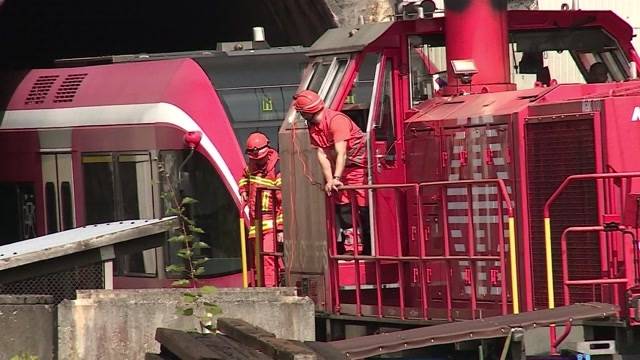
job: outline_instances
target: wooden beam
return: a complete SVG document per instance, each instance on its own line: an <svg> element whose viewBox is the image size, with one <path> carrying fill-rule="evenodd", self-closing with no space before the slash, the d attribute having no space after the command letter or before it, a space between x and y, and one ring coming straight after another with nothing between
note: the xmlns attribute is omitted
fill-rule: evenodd
<svg viewBox="0 0 640 360"><path fill-rule="evenodd" d="M291 340L279 339L273 334L239 319L219 318L217 321L217 329L234 340L252 348L262 352L274 359L283 360L315 360L319 359L315 353L300 342Z"/></svg>

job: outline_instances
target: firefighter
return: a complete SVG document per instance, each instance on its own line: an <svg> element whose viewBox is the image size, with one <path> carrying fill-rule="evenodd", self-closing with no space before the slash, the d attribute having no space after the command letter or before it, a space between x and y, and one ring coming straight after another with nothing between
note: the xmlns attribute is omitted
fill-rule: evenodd
<svg viewBox="0 0 640 360"><path fill-rule="evenodd" d="M282 240L282 227L281 196L279 190L274 200L271 191L263 191L260 199L256 199L258 187L281 187L281 178L278 169L279 156L276 150L269 146L270 142L266 135L260 132L254 132L249 135L246 144L245 152L248 156L248 166L239 182L239 190L243 202L249 206L250 224L251 222L248 238L255 241L256 235L255 216L256 204L260 204L262 211L262 219L263 251L268 252L274 252L274 235L280 244ZM270 287L277 286L277 276L275 272L275 258L271 256L263 256L263 262L264 286ZM283 269L282 259L278 258L279 269ZM273 211L274 207L276 216L274 228Z"/></svg>
<svg viewBox="0 0 640 360"><path fill-rule="evenodd" d="M311 144L317 148L317 155L325 180L325 191L330 197L333 192L337 192L336 203L336 211L341 231L342 246L344 254L353 254L356 248L359 254L363 253L363 238L368 238L368 219L367 195L365 190L355 190L355 196L358 209L357 213L360 224L357 239L354 231L349 193L338 189L344 185L366 185L366 146L363 132L346 114L326 108L324 103L317 93L310 90L304 90L294 96L294 107L308 123Z"/></svg>

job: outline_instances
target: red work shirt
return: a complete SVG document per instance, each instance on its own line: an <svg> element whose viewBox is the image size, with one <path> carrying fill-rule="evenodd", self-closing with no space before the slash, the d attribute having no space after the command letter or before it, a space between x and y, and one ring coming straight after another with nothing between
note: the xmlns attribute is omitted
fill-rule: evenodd
<svg viewBox="0 0 640 360"><path fill-rule="evenodd" d="M366 167L366 153L364 135L358 126L346 115L340 112L329 109L324 109L324 119L318 123L309 123L309 129L310 141L312 145L322 148L328 156L331 162L334 163L336 157L334 145L337 141L347 141L347 159L345 167Z"/></svg>

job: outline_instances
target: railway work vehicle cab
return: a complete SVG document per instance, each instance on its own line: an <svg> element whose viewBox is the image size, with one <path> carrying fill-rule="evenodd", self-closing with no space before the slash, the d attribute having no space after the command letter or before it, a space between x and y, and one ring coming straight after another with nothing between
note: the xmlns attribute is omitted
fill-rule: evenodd
<svg viewBox="0 0 640 360"><path fill-rule="evenodd" d="M313 298L319 313L331 321L361 321L418 324L479 318L530 311L579 302L597 301L619 305L622 317L634 326L638 320L638 204L640 197L640 82L635 80L638 57L631 44L632 28L610 11L506 11L506 2L478 0L474 1L445 1L445 13L385 23L375 23L329 30L309 50L310 61L299 88L317 91L329 108L347 113L366 132L368 163L368 194L370 201L370 242L365 253L345 256L336 250L340 236L331 199L322 192L322 179L304 120L291 108L280 130L285 226L285 264L288 282ZM593 65L605 71L596 82L589 76Z"/></svg>

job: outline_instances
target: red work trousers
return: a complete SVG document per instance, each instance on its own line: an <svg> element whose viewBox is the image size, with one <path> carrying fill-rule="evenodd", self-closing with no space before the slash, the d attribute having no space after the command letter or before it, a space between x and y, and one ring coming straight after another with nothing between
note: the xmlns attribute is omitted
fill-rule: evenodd
<svg viewBox="0 0 640 360"><path fill-rule="evenodd" d="M342 177L342 182L346 187L347 185L354 186L362 185L366 184L366 169L361 167L346 167L343 172ZM356 190L355 195L358 206L363 207L367 205L367 190ZM348 191L339 191L338 193L337 204L347 204L351 202L351 198Z"/></svg>
<svg viewBox="0 0 640 360"><path fill-rule="evenodd" d="M263 286L268 287L276 287L278 284L278 275L275 268L276 256L262 256L262 261L263 265L262 269L264 276L264 282ZM274 247L275 241L275 232L271 229L263 231L263 240L262 242L263 246L263 252L276 252L276 248ZM281 257L277 257L278 265L278 271L284 270L284 264ZM255 240L255 238L251 240Z"/></svg>

